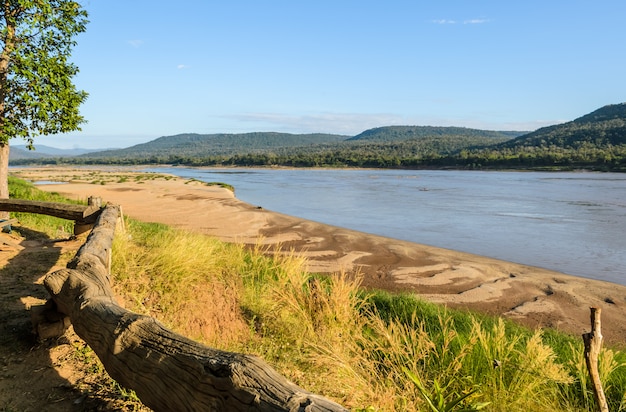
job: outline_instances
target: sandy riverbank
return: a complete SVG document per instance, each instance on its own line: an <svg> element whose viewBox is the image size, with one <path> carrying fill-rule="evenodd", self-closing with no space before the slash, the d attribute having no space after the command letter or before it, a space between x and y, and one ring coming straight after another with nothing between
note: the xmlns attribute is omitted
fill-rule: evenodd
<svg viewBox="0 0 626 412"><path fill-rule="evenodd" d="M431 301L507 317L531 326L549 327L579 335L589 330L589 306L602 307L603 334L608 342L626 344L626 286L570 276L556 272L460 252L377 236L309 221L265 210L238 200L230 190L193 181L154 175L152 179L134 178L138 170L115 168L72 168L50 167L11 169L13 175L32 181L62 181L70 184L47 184L38 186L43 190L59 192L71 198L85 199L89 196L100 196L104 201L121 205L125 214L137 220L162 223L215 236L225 241L252 244L280 245L283 250L293 250L306 256L309 262L309 270L315 272L359 271L364 277L363 286L394 291L412 291Z"/></svg>

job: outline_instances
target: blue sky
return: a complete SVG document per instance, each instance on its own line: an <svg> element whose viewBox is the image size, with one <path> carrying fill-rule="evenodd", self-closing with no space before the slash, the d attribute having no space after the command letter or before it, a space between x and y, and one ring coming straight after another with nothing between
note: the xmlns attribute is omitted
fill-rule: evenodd
<svg viewBox="0 0 626 412"><path fill-rule="evenodd" d="M626 2L622 0L592 1L539 1L465 0L419 1L319 0L313 1L83 0L90 21L71 57L81 70L74 82L90 94L81 111L88 121L81 132L36 138L35 143L62 148L127 147L168 135L183 133L238 133L260 131L298 133L321 132L354 135L369 128L390 125L460 126L494 130L529 130L574 119L607 104L626 102L626 32L624 25Z"/></svg>

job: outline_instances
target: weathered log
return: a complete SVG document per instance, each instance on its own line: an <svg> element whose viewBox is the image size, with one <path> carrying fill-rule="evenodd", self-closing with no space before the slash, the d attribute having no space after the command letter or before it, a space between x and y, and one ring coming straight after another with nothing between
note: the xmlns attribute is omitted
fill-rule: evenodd
<svg viewBox="0 0 626 412"><path fill-rule="evenodd" d="M31 319L33 326L33 331L38 338L42 340L59 337L64 334L71 324L69 317L57 310L56 303L50 298L44 305L35 305L30 307Z"/></svg>
<svg viewBox="0 0 626 412"><path fill-rule="evenodd" d="M94 205L90 206L51 202L46 202L18 199L0 199L0 211L34 213L43 214L60 218L88 223L94 223L100 211L100 207Z"/></svg>
<svg viewBox="0 0 626 412"><path fill-rule="evenodd" d="M584 354L587 367L589 372L596 401L599 412L609 412L608 405L603 389L598 368L598 359L601 349L603 337L601 331L601 308L590 307L591 332L583 334L584 348Z"/></svg>
<svg viewBox="0 0 626 412"><path fill-rule="evenodd" d="M118 213L117 207L106 206L91 234L68 267L48 275L44 283L57 305L58 310L69 316L76 332L97 354L110 376L123 386L134 390L143 403L156 411L251 411L344 411L343 407L325 398L303 390L279 374L258 357L213 349L184 337L169 330L153 318L128 311L116 303L110 284L107 263Z"/></svg>

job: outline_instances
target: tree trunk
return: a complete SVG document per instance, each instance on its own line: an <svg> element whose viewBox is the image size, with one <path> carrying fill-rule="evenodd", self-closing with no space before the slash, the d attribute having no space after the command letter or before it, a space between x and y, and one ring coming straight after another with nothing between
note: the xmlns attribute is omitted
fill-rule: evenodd
<svg viewBox="0 0 626 412"><path fill-rule="evenodd" d="M6 25L6 32L3 39L4 46L0 55L0 199L9 199L8 180L9 148L9 139L13 136L8 136L5 131L6 108L5 104L7 95L7 88L9 64L11 54L14 50L15 44L15 26L13 21L9 17L12 13L10 9L9 2L2 3L2 16ZM0 211L0 219L5 220L9 219L10 213L5 211Z"/></svg>
<svg viewBox="0 0 626 412"><path fill-rule="evenodd" d="M0 199L9 199L8 176L9 150L9 142L4 143L0 142ZM0 220L5 220L9 219L9 212L5 211L0 211Z"/></svg>
<svg viewBox="0 0 626 412"><path fill-rule="evenodd" d="M303 390L279 374L258 357L217 350L200 344L170 331L153 318L128 311L116 303L112 290L107 266L115 227L119 211L118 207L106 206L86 242L68 266L47 276L44 283L54 300L59 311L69 316L77 334L88 343L101 360L110 376L123 386L134 390L143 403L156 411L344 411L343 407L327 399Z"/></svg>

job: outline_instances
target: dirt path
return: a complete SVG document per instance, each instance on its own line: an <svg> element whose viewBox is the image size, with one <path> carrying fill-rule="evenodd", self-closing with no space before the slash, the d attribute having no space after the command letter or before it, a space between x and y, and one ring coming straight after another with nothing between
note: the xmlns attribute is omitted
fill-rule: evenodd
<svg viewBox="0 0 626 412"><path fill-rule="evenodd" d="M128 402L120 397L120 391L110 379L93 372L100 370L99 361L78 337L71 331L60 339L38 342L34 337L30 315L30 308L45 303L48 297L42 283L44 277L47 273L62 268L84 241L84 236L70 241L65 233L63 238L51 239L43 234L15 225L12 234L0 233L0 411L69 411L122 410Z"/></svg>

